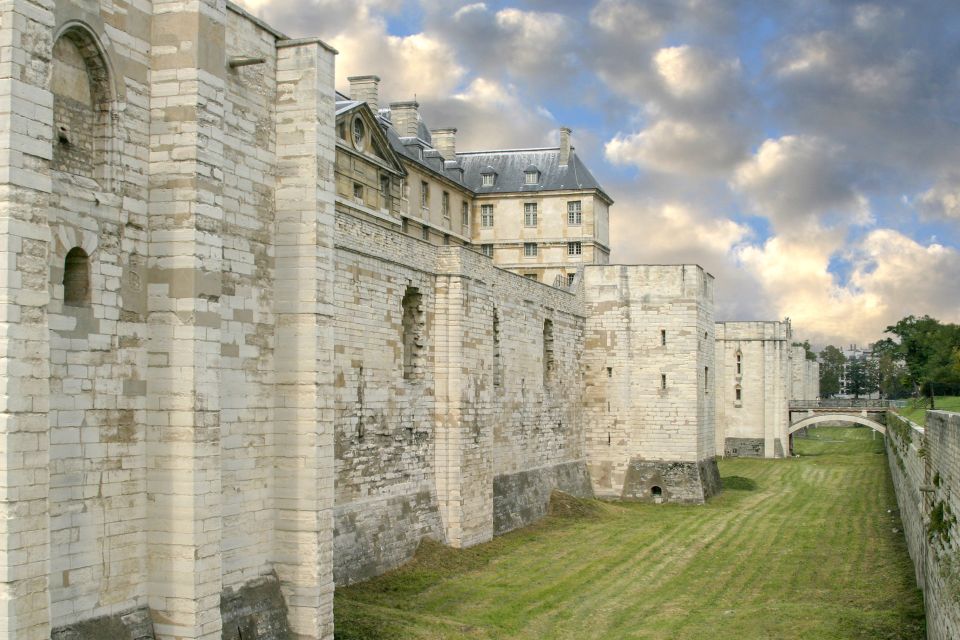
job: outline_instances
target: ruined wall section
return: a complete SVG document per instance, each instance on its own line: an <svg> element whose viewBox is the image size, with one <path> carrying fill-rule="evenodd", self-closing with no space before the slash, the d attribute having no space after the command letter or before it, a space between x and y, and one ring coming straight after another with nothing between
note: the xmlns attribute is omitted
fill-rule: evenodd
<svg viewBox="0 0 960 640"><path fill-rule="evenodd" d="M960 530L957 516L960 508L960 414L938 411L928 411L924 429L892 412L888 414L886 443L889 463L909 553L915 567L917 582L923 591L927 623L927 639L945 640L960 637Z"/></svg>
<svg viewBox="0 0 960 640"><path fill-rule="evenodd" d="M584 358L587 457L594 490L598 496L642 500L701 502L719 488L712 443L714 437L713 410L708 408L713 387L704 377L704 367L712 368L712 277L697 266L619 266L586 266L583 290L586 318Z"/></svg>
<svg viewBox="0 0 960 640"><path fill-rule="evenodd" d="M339 585L381 573L408 559L424 536L455 546L470 546L545 515L550 490L557 487L580 494L589 493L583 458L578 365L582 325L575 296L495 268L484 256L459 247L439 247L341 213L337 217L337 262L335 340L336 491L335 574ZM404 302L413 291L417 296L413 342L409 341ZM544 332L549 320L551 338ZM415 359L407 352L415 346Z"/></svg>

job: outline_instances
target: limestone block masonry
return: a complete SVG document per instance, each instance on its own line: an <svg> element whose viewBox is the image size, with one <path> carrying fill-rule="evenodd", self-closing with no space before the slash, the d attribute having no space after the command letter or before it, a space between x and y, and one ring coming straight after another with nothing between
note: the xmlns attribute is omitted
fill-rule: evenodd
<svg viewBox="0 0 960 640"><path fill-rule="evenodd" d="M383 573L410 558L424 537L465 548L543 517L554 489L580 496L700 503L719 490L715 431L716 379L712 277L697 266L584 266L560 289L496 267L489 257L466 246L431 244L352 207L336 208L334 51L317 39L291 40L224 0L130 2L126 0L10 0L0 11L0 217L0 522L0 639L332 639L334 587ZM596 233L606 238L606 209Z"/></svg>
<svg viewBox="0 0 960 640"><path fill-rule="evenodd" d="M938 411L927 411L926 428L921 428L894 413L888 413L886 443L888 459L909 553L914 564L918 586L923 590L928 640L950 640L960 637L960 527L957 515L960 511L960 414Z"/></svg>
<svg viewBox="0 0 960 640"><path fill-rule="evenodd" d="M587 317L584 351L585 404L588 464L595 494L600 497L650 501L701 502L720 490L714 437L715 353L713 306L713 278L697 265L614 266L587 266L584 271L582 294Z"/></svg>

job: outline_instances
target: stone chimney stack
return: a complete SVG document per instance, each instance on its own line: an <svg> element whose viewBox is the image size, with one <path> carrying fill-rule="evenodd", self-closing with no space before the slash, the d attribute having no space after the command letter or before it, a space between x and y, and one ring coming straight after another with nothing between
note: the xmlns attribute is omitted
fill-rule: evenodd
<svg viewBox="0 0 960 640"><path fill-rule="evenodd" d="M560 127L560 154L559 165L564 166L568 165L570 154L572 149L571 144L571 138L572 130L568 127Z"/></svg>
<svg viewBox="0 0 960 640"><path fill-rule="evenodd" d="M419 128L419 115L418 111L419 105L416 101L407 101L390 103L391 120L397 132L400 137L417 137Z"/></svg>
<svg viewBox="0 0 960 640"><path fill-rule="evenodd" d="M366 75L364 76L355 76L347 78L350 84L350 96L352 100L361 101L366 102L376 115L379 109L378 100L378 86L381 79L375 75Z"/></svg>
<svg viewBox="0 0 960 640"><path fill-rule="evenodd" d="M457 128L443 128L441 129L431 130L431 134L433 146L446 161L456 161L456 138Z"/></svg>

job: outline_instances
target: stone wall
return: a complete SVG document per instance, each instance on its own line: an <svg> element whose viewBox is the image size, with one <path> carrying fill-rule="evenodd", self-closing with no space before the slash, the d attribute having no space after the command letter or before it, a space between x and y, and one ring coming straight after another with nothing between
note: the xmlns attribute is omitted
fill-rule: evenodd
<svg viewBox="0 0 960 640"><path fill-rule="evenodd" d="M0 246L10 270L2 280L5 371L2 400L4 457L0 514L8 524L0 538L4 558L30 558L4 571L1 588L9 597L0 624L0 636L23 638L173 637L220 638L224 619L242 629L260 628L235 608L221 609L221 596L246 592L271 577L275 597L262 600L254 618L278 620L305 639L332 636L332 411L332 345L327 320L332 293L333 52L317 40L289 41L235 7L214 3L57 2L43 7L18 0L0 12L4 66L5 139ZM226 61L237 55L264 57L265 63L231 70ZM281 637L289 633L263 630L252 637Z"/></svg>
<svg viewBox="0 0 960 640"><path fill-rule="evenodd" d="M585 382L586 445L591 479L597 496L639 500L668 499L702 503L715 483L701 484L698 463L705 462L715 470L713 397L714 391L713 277L694 265L662 266L616 266L587 266L584 271L582 292L587 317L583 363ZM677 473L676 464L685 465L685 471Z"/></svg>
<svg viewBox="0 0 960 640"><path fill-rule="evenodd" d="M805 394L803 347L790 347L790 323L775 321L718 322L716 347L717 369L717 450L728 456L782 457L788 442L788 402Z"/></svg>
<svg viewBox="0 0 960 640"><path fill-rule="evenodd" d="M483 256L457 246L439 247L343 213L337 216L335 355L335 579L341 585L378 574L409 559L424 536L455 546L469 546L544 515L553 487L586 495L580 375L583 323L578 301L573 295L496 268ZM419 365L415 373L406 370L404 299L415 288L423 317L416 330Z"/></svg>
<svg viewBox="0 0 960 640"><path fill-rule="evenodd" d="M888 414L886 439L888 458L908 549L915 566L917 582L923 591L927 622L927 637L931 640L949 640L960 636L960 527L956 518L960 510L960 414L928 410L925 428L921 428L892 412Z"/></svg>

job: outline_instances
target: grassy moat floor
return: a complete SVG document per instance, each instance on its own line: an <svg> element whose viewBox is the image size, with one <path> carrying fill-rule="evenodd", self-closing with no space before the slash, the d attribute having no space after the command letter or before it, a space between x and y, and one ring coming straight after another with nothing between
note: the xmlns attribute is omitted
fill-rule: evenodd
<svg viewBox="0 0 960 640"><path fill-rule="evenodd" d="M488 639L808 639L919 640L924 637L922 599L914 583L880 436L864 428L820 428L795 444L800 458L784 460L729 459L719 464L725 491L704 506L689 507L566 500L556 502L558 513L537 524L467 550L451 550L436 544L423 544L415 561L375 580L337 590L335 602L336 638L344 640L481 638Z"/></svg>

